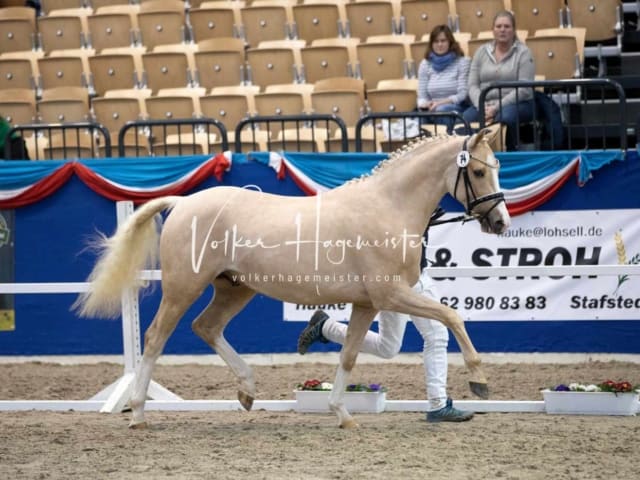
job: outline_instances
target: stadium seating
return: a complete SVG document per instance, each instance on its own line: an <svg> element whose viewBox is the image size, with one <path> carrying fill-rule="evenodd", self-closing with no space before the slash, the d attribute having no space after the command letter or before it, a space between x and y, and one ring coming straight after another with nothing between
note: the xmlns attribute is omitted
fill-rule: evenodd
<svg viewBox="0 0 640 480"><path fill-rule="evenodd" d="M411 0L401 2L400 32L404 33L413 34L417 38L421 38L424 34L428 35L432 31L435 26L444 24L452 26L453 20L448 0L432 0L428 1L420 0Z"/></svg>
<svg viewBox="0 0 640 480"><path fill-rule="evenodd" d="M141 57L136 58L132 53L114 53L108 54L95 55L89 58L89 64L91 72L91 82L95 92L98 96L102 96L109 90L131 88L131 89L140 87L140 76L142 72L142 64Z"/></svg>
<svg viewBox="0 0 640 480"><path fill-rule="evenodd" d="M218 86L233 85L241 85L245 80L245 64L244 43L242 39L230 37L215 37L199 42L198 49L194 54L195 70L195 82L209 90Z"/></svg>
<svg viewBox="0 0 640 480"><path fill-rule="evenodd" d="M556 80L581 77L581 64L576 37L571 35L560 35L556 36L536 36L528 38L526 42L532 53L535 61L537 74L542 75L547 80ZM571 62L572 57L575 61Z"/></svg>
<svg viewBox="0 0 640 480"><path fill-rule="evenodd" d="M374 88L380 80L406 78L410 75L410 46L412 39L407 39L407 41L389 41L379 37L379 40L369 41L365 43L360 43L357 47L358 64L357 65L358 76L364 79L367 84L367 88Z"/></svg>
<svg viewBox="0 0 640 480"><path fill-rule="evenodd" d="M37 74L33 70L32 62L26 58L5 58L0 56L0 89L16 89L14 88L30 89L34 89L34 78L37 78Z"/></svg>
<svg viewBox="0 0 640 480"><path fill-rule="evenodd" d="M142 59L144 70L144 84L154 92L164 88L170 88L185 87L192 84L192 73L189 67L189 61L186 53L180 52L154 52L142 54Z"/></svg>
<svg viewBox="0 0 640 480"><path fill-rule="evenodd" d="M190 29L193 41L200 42L211 38L228 37L239 37L240 15L240 6L234 5L241 2L230 1L228 2L216 2L211 6L196 8L191 8L189 15Z"/></svg>
<svg viewBox="0 0 640 480"><path fill-rule="evenodd" d="M73 10L63 10L55 11L46 16L39 17L37 23L39 42L42 49L47 53L56 50L60 50L79 49L87 46L88 26L86 13L88 9L77 9Z"/></svg>
<svg viewBox="0 0 640 480"><path fill-rule="evenodd" d="M350 76L353 71L353 66L347 46L333 45L313 45L301 49L302 74L306 82L315 83L317 80L339 76Z"/></svg>
<svg viewBox="0 0 640 480"><path fill-rule="evenodd" d="M186 30L184 6L184 2L177 0L155 0L142 3L137 18L140 34L140 43L151 50L157 45L178 44L185 41L186 37Z"/></svg>
<svg viewBox="0 0 640 480"><path fill-rule="evenodd" d="M83 0L40 0L41 10L44 15L48 15L58 10L68 9L83 8L85 3Z"/></svg>
<svg viewBox="0 0 640 480"><path fill-rule="evenodd" d="M242 25L242 36L250 47L257 47L260 42L272 40L280 40L290 38L292 15L290 6L283 3L286 2L269 2L269 4L248 6L241 9L240 13Z"/></svg>
<svg viewBox="0 0 640 480"><path fill-rule="evenodd" d="M564 0L511 0L511 8L517 21L518 28L526 28L529 34L533 35L536 30L548 28L557 28L563 25L565 5Z"/></svg>
<svg viewBox="0 0 640 480"><path fill-rule="evenodd" d="M180 102L193 102L192 109L165 108L163 117L202 115L221 120L229 132L247 115L316 111L343 114L352 134L358 118L367 111L397 111L415 102L410 88L398 88L393 96L379 88L388 80L413 82L428 45L428 34L435 24L449 23L465 54L471 57L478 46L492 38L491 22L498 9L511 8L516 14L519 38L527 43L535 56L537 77L552 80L581 77L590 78L625 71L631 77L621 79L630 97L640 95L633 82L633 62L622 62L622 55L634 55L633 50L622 51L623 40L634 36L622 27L638 25L638 14L631 3L617 0L550 0L368 0L328 2L324 0L293 1L255 0L198 1L156 0L133 2L118 0L51 0L42 2L42 16L36 18L32 7L0 7L0 91L21 93L0 96L1 113L13 123L94 118L106 122L113 141L123 123L119 119L145 119L148 96L150 105L167 105L167 98L180 97ZM358 109L335 99L321 102L315 86L335 77L355 77L366 86L358 100ZM91 103L91 108L74 99L52 98L52 92L64 87L80 88ZM629 98L625 103L630 121L640 113L640 100ZM210 145L220 145L220 135L199 141L199 151L208 152ZM239 88L224 103L219 87ZM166 96L166 89L180 89L181 95ZM574 89L574 99L589 105L591 98L582 99ZM251 82L260 95L245 92ZM277 128L266 141L281 138ZM316 142L313 148L322 149L328 144ZM309 91L314 89L315 103Z"/></svg>
<svg viewBox="0 0 640 480"><path fill-rule="evenodd" d="M456 18L456 30L471 33L474 38L479 32L484 31L491 30L496 13L505 9L503 0L455 0L457 17Z"/></svg>
<svg viewBox="0 0 640 480"><path fill-rule="evenodd" d="M292 83L298 82L300 75L298 69L300 62L295 59L299 56L299 49L297 55L295 48L281 47L267 47L251 48L246 51L247 67L247 77L251 84L259 86L263 89L268 85Z"/></svg>
<svg viewBox="0 0 640 480"><path fill-rule="evenodd" d="M0 8L0 37L2 40L0 43L0 54L7 52L24 51L35 49L37 45L36 32L37 34L35 15L34 9L26 7L7 7L5 8Z"/></svg>
<svg viewBox="0 0 640 480"><path fill-rule="evenodd" d="M344 19L344 6L339 3L305 3L292 6L294 24L293 25L293 32L296 37L304 40L309 44L318 39L344 36L345 30Z"/></svg>
<svg viewBox="0 0 640 480"><path fill-rule="evenodd" d="M374 35L385 35L399 32L399 19L396 17L392 3L387 1L361 1L361 2L346 3L347 30L350 36L359 38L361 42Z"/></svg>
<svg viewBox="0 0 640 480"><path fill-rule="evenodd" d="M137 16L123 11L116 12L112 12L99 9L96 13L87 17L87 21L89 32L89 41L91 45L97 52L101 52L105 48L133 46L137 41Z"/></svg>
<svg viewBox="0 0 640 480"><path fill-rule="evenodd" d="M88 91L82 87L69 87L65 86L44 90L38 104L39 114L42 116L45 123L55 123L74 122L87 121L89 116L89 98ZM47 120L46 116L41 108L43 102L59 102L63 101L78 102L76 106L76 113L61 111L62 115L58 118L57 122L53 120ZM55 112L55 107L53 111Z"/></svg>
<svg viewBox="0 0 640 480"><path fill-rule="evenodd" d="M12 125L31 124L36 120L37 115L35 94L33 90L27 89L0 89L0 111L5 119Z"/></svg>

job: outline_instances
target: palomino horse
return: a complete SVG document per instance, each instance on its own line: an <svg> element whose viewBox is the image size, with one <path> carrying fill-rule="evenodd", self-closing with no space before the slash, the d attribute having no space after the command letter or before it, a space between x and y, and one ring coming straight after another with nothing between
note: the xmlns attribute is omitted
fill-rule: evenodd
<svg viewBox="0 0 640 480"><path fill-rule="evenodd" d="M440 320L455 334L471 376L471 391L485 398L489 395L478 355L457 312L448 307L415 293L412 288L418 279L421 241L427 222L443 196L449 192L464 205L468 214L478 218L484 231L500 233L508 228L510 219L499 190L498 163L488 143L497 135L497 128L488 128L471 137L447 136L418 140L389 155L371 174L314 197L284 197L236 187L215 187L184 197L173 196L155 199L142 206L109 238L103 239L103 251L90 277L90 290L79 297L75 305L83 316L118 316L122 291L141 287L138 271L149 261L159 258L162 270L162 300L154 319L144 336L144 352L130 401L132 412L131 427L145 427L144 404L154 365L180 318L210 283L214 286L214 298L192 324L193 330L218 353L239 379L238 400L249 411L255 396L254 373L223 336L224 327L258 292L283 301L304 304L353 303L353 310L329 402L342 428L357 426L343 404L343 395L363 339L377 311L388 310ZM164 222L159 243L155 217L164 209L173 209Z"/></svg>

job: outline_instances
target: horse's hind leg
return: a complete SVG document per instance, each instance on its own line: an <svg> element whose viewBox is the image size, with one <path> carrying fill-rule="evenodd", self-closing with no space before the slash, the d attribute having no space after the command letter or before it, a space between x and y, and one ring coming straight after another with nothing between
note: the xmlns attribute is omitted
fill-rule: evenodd
<svg viewBox="0 0 640 480"><path fill-rule="evenodd" d="M129 428L146 428L146 423L144 417L144 406L150 381L155 363L162 351L166 342L191 302L185 299L178 303L169 299L165 293L162 298L159 308L151 324L145 333L144 342L144 350L142 360L137 372L133 392L129 403L132 410L132 417Z"/></svg>
<svg viewBox="0 0 640 480"><path fill-rule="evenodd" d="M219 279L214 282L215 292L211 302L194 321L192 325L194 332L202 338L226 363L237 377L239 382L238 391L238 399L246 410L251 410L255 394L255 384L252 370L227 341L222 334L228 322L255 296L255 291L243 285L231 285L227 279Z"/></svg>

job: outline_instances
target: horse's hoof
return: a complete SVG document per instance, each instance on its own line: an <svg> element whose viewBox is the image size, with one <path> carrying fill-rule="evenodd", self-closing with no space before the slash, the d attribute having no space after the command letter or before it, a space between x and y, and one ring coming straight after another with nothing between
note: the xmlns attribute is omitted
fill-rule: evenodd
<svg viewBox="0 0 640 480"><path fill-rule="evenodd" d="M357 428L360 426L359 425L355 420L351 419L341 422L343 423L340 426L340 428L345 429L352 429Z"/></svg>
<svg viewBox="0 0 640 480"><path fill-rule="evenodd" d="M489 391L488 387L486 383L482 383L470 381L469 384L471 392L477 396L485 400L489 398Z"/></svg>
<svg viewBox="0 0 640 480"><path fill-rule="evenodd" d="M144 422L136 423L132 422L129 424L129 428L138 430L147 429L148 427L148 425L146 421L142 421Z"/></svg>
<svg viewBox="0 0 640 480"><path fill-rule="evenodd" d="M250 411L252 408L254 398L246 393L241 391L238 391L238 399L242 406L245 410Z"/></svg>

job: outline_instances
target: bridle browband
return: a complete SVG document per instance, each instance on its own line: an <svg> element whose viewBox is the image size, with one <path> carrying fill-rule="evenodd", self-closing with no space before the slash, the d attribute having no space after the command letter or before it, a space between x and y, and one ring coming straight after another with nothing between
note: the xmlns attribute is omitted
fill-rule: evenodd
<svg viewBox="0 0 640 480"><path fill-rule="evenodd" d="M472 155L467 148L467 143L470 137L466 137L464 141L462 149L457 158L458 171L453 192L454 199L458 200L457 195L458 186L462 178L466 195L465 214L444 220L434 219L429 225L436 225L460 221L464 223L471 220L477 220L481 222L485 220L493 209L497 207L500 203L505 201L503 192L497 192L479 197L476 196L473 187L469 178L468 167L471 159L475 160L490 168L497 168L499 165L490 165L486 162ZM481 215L476 214L473 209L482 203L495 200L494 204L485 212Z"/></svg>

